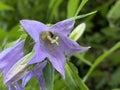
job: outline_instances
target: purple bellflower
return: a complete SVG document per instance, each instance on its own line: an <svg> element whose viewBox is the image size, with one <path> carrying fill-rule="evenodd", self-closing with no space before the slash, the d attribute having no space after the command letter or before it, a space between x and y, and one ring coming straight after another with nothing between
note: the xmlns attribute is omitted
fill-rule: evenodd
<svg viewBox="0 0 120 90"><path fill-rule="evenodd" d="M25 41L22 41L20 42L14 46L6 49L2 52L0 54L0 71L4 71L3 72L5 76L6 74L9 70L16 62L20 60L20 58L22 58L24 54L23 50L24 42Z"/></svg>
<svg viewBox="0 0 120 90"><path fill-rule="evenodd" d="M25 76L24 77L22 80L22 87L25 87L28 82L31 78L37 77L38 78L38 82L40 87L40 90L46 90L45 82L44 78L43 71L42 71L45 66L46 66L47 62L45 61L41 63L37 63L35 68L34 69L29 71L29 73Z"/></svg>
<svg viewBox="0 0 120 90"><path fill-rule="evenodd" d="M35 53L34 57L30 60L29 64L31 64L41 62L46 58L48 58L56 70L61 73L64 78L65 76L64 69L66 61L65 57L65 53L66 54L72 55L83 51L88 50L89 47L83 47L78 44L74 41L71 40L67 37L70 33L73 27L75 22L76 21L72 20L67 19L69 20L64 20L55 24L50 27L40 22L32 20L21 20L20 22L21 24L29 35L32 37L35 42L34 49L35 49Z"/></svg>
<svg viewBox="0 0 120 90"><path fill-rule="evenodd" d="M37 75L39 84L41 90L45 90L45 85L44 76L42 72L43 68L45 67L47 63L46 61L39 63L38 63L31 68L31 66L26 63L25 63L27 58L31 56L32 58L32 54L30 54L30 53L25 56L24 55L24 40L21 41L14 46L4 50L4 51L0 53L0 72L3 72L4 76L4 82L9 88L9 90L24 90L25 86L31 78L36 77ZM22 80L22 85L19 85L18 82L20 80Z"/></svg>
<svg viewBox="0 0 120 90"><path fill-rule="evenodd" d="M24 54L23 50L24 44L24 40L21 41L14 46L6 49L2 52L0 54L0 72L3 72L4 76L5 77L6 77L7 73L11 68L13 66L15 66L13 65L21 59L19 58L22 58ZM7 85L9 88L9 90L19 90L23 90L25 89L21 89L23 88L16 83L18 82L14 83L16 84L17 89L16 89L12 83L11 83L8 85ZM5 78L4 80L5 83Z"/></svg>
<svg viewBox="0 0 120 90"><path fill-rule="evenodd" d="M21 86L16 83L17 89L18 90L24 90L25 87L28 82L31 78L37 77L38 79L39 84L40 88L40 90L46 90L45 85L44 76L42 71L45 66L46 66L47 62L46 61L32 65L28 65L28 64L23 62L25 61L24 57L14 65L8 72L5 78L5 83L9 84L8 85L12 83L16 82L22 79L22 85ZM12 88L15 88L13 85Z"/></svg>

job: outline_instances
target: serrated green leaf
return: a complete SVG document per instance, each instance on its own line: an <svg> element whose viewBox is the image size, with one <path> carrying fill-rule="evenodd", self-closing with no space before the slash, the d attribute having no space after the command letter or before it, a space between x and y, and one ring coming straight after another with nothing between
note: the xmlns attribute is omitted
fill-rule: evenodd
<svg viewBox="0 0 120 90"><path fill-rule="evenodd" d="M77 70L73 64L69 62L67 62L65 68L65 82L69 89L70 90L90 90L88 88L81 79L78 75L78 71Z"/></svg>

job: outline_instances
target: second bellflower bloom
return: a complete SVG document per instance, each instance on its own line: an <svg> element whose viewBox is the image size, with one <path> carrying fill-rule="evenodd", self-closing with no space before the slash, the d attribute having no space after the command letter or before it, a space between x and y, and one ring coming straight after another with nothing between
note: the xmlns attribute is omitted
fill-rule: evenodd
<svg viewBox="0 0 120 90"><path fill-rule="evenodd" d="M82 47L74 41L71 40L67 37L68 35L71 31L73 27L75 22L73 21L75 20L71 20L67 19L69 20L64 20L55 24L50 27L49 27L46 25L40 22L32 20L21 20L20 22L21 24L29 35L34 39L35 43L34 47L35 51L35 54L33 58L29 63L30 64L31 64L43 61L46 57L48 58L56 70L62 74L63 76L65 75L64 72L64 67L66 62L65 55L66 54L71 54L69 55L75 54L86 50L90 47Z"/></svg>
<svg viewBox="0 0 120 90"><path fill-rule="evenodd" d="M33 70L30 70L28 74L23 77L22 82L22 87L25 87L28 82L31 78L37 77L38 78L38 82L40 87L40 90L46 90L45 81L43 73L43 69L46 65L47 63L48 62L44 61L43 62L38 64L37 62L37 64Z"/></svg>
<svg viewBox="0 0 120 90"><path fill-rule="evenodd" d="M20 59L21 58L24 56L24 49L23 51L24 44L24 40L21 41L15 45L11 47L6 49L2 52L0 54L0 72L3 72L4 73L4 77L6 77L8 72L9 72L12 67L16 64L16 61L17 63ZM16 81L14 84L16 84L15 87L11 81L9 85L5 83L9 88L9 90L23 90L25 89L20 86L19 87L19 83L18 85ZM4 83L6 80L7 79L4 79Z"/></svg>
<svg viewBox="0 0 120 90"><path fill-rule="evenodd" d="M41 90L45 90L45 83L43 73L42 71L45 66L46 66L47 62L45 61L32 66L33 65L28 65L27 63L33 56L34 52L32 52L24 56L24 40L21 41L15 45L9 48L4 50L4 51L0 53L0 72L3 72L4 74L4 83L8 86L9 90L24 90L25 86L31 78L36 77L37 75L38 79L38 80L40 87ZM19 85L18 82L20 80L22 79L22 85Z"/></svg>
<svg viewBox="0 0 120 90"><path fill-rule="evenodd" d="M24 40L21 41L15 45L11 47L6 49L0 53L0 72L1 70L4 74L5 76L6 74L15 63L20 60L20 57L21 59L24 55L24 49L23 51L24 44Z"/></svg>

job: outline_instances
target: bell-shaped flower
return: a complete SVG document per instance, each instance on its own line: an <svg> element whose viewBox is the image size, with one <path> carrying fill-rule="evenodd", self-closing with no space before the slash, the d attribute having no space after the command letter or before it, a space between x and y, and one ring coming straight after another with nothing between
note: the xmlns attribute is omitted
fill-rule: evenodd
<svg viewBox="0 0 120 90"><path fill-rule="evenodd" d="M24 44L24 40L21 41L14 46L11 47L6 49L0 53L0 72L1 70L4 74L5 76L6 74L15 63L20 60L20 57L21 59L24 55L24 49L23 51Z"/></svg>
<svg viewBox="0 0 120 90"><path fill-rule="evenodd" d="M78 44L74 41L71 40L67 37L70 33L73 27L75 22L74 20L71 20L67 19L69 20L64 20L55 24L50 27L40 22L32 20L21 20L20 22L21 24L29 35L32 37L35 42L34 49L35 49L35 53L34 57L30 60L29 64L31 64L41 62L46 58L48 58L56 70L62 74L64 78L65 75L64 70L64 69L66 61L65 54L69 54L70 55L85 51L86 49L87 51L89 47L83 47Z"/></svg>
<svg viewBox="0 0 120 90"><path fill-rule="evenodd" d="M24 40L21 41L15 45L11 47L6 49L2 52L0 54L0 72L3 72L4 74L4 78L6 76L9 71L16 63L17 62L24 56L24 49L23 51L24 44ZM17 81L16 84L17 89L16 89L12 83L11 83L8 85L7 85L9 88L9 90L19 90L24 90L22 87L17 84ZM4 81L5 83L5 78Z"/></svg>
<svg viewBox="0 0 120 90"><path fill-rule="evenodd" d="M8 86L9 90L24 90L25 86L31 78L36 77L37 75L38 79L38 80L40 87L41 90L45 90L45 85L44 76L42 71L45 66L46 66L47 62L45 61L44 61L40 63L38 63L31 68L32 65L28 65L27 62L33 57L34 51L33 51L28 54L24 56L24 40L21 41L12 47L9 48L4 50L4 51L0 53L0 72L3 72L4 74L4 83ZM22 85L19 85L18 82L20 80L22 80Z"/></svg>
<svg viewBox="0 0 120 90"><path fill-rule="evenodd" d="M37 64L34 69L29 71L29 73L25 76L24 77L22 80L22 87L25 87L28 82L31 78L37 77L38 78L38 82L40 87L40 90L46 90L45 81L43 73L43 69L46 65L47 63L48 62L44 61L41 63L37 63Z"/></svg>

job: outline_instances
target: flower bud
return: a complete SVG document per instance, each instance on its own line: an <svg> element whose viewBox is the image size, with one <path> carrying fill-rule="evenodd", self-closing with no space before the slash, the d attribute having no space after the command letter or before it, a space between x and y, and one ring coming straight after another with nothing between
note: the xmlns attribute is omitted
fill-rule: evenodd
<svg viewBox="0 0 120 90"><path fill-rule="evenodd" d="M73 40L76 41L81 37L85 29L86 25L87 24L83 23L79 25L72 31L72 32L69 37Z"/></svg>

